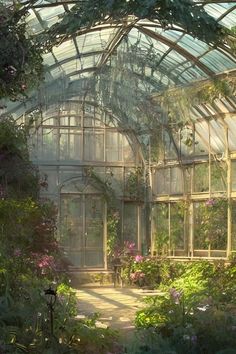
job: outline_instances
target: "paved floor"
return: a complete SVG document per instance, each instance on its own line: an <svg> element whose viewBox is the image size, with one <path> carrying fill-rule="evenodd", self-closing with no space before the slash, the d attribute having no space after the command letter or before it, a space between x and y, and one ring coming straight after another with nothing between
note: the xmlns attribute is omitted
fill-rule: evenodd
<svg viewBox="0 0 236 354"><path fill-rule="evenodd" d="M97 326L108 326L112 328L117 329L124 333L132 332L134 328L133 320L134 321L136 311L144 307L145 305L142 301L143 297L160 294L160 292L129 288L99 287L91 287L87 288L82 288L77 291L78 301L78 307L79 317L87 316L93 313L100 313L100 317Z"/></svg>

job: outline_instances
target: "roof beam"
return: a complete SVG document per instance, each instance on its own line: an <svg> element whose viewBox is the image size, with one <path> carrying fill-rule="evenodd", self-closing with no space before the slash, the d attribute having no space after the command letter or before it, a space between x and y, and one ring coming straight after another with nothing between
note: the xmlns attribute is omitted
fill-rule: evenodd
<svg viewBox="0 0 236 354"><path fill-rule="evenodd" d="M200 69L210 77L213 78L216 74L205 65L197 58L186 50L178 45L176 42L173 42L167 38L163 37L163 36L148 29L144 28L141 26L136 24L135 27L141 32L145 34L158 41L158 40L174 50L190 61L191 61L197 65Z"/></svg>
<svg viewBox="0 0 236 354"><path fill-rule="evenodd" d="M98 64L98 69L102 67L108 60L112 54L116 49L119 45L123 39L130 31L133 27L134 23L132 21L132 23L125 26L123 26L118 30L116 34L112 40L108 45Z"/></svg>

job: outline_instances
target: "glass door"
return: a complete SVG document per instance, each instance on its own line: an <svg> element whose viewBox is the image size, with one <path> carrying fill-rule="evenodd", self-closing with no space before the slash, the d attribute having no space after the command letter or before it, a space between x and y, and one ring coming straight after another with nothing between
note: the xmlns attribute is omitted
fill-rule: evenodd
<svg viewBox="0 0 236 354"><path fill-rule="evenodd" d="M84 195L85 201L85 221L84 244L84 267L104 267L103 253L104 245L103 246L104 234L104 220L103 222L104 214L104 202L101 198L101 196L93 195Z"/></svg>
<svg viewBox="0 0 236 354"><path fill-rule="evenodd" d="M104 268L104 216L105 208L103 198L99 195L79 194L75 195L71 194L63 195L62 193L61 198L60 234L60 242L65 252L67 258L71 266L78 268Z"/></svg>

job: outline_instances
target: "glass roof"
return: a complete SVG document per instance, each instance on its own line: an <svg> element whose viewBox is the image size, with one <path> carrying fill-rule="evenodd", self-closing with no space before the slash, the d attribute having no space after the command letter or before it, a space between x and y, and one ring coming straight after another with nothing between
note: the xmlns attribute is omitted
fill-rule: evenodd
<svg viewBox="0 0 236 354"><path fill-rule="evenodd" d="M160 118L160 106L143 109L142 104L151 104L148 97L175 87L184 87L199 82L213 79L222 74L233 74L236 70L236 56L231 52L226 44L216 48L186 33L179 27L168 27L163 29L158 21L130 19L125 23L105 23L89 28L81 28L78 32L63 40L49 52L44 54L45 74L45 82L39 93L33 92L28 102L11 104L10 110L18 115L26 109L30 109L39 103L48 105L57 101L69 99L74 96L84 97L89 90L89 95L100 104L113 110L114 115L120 117L124 125L129 120L129 126L135 126L140 128L142 118L148 125L144 111L157 119L165 121L167 113ZM218 135L223 133L223 125L212 120L209 128L208 121L210 115L216 116L228 112L236 112L235 102L230 102L230 98L226 103L221 101L211 106L199 106L192 109L192 120L198 122L196 126L196 133L203 138L201 142L205 149L209 129L215 137L211 142L213 151L218 152L223 149L224 141ZM60 22L64 14L74 6L73 1L58 2L51 0L41 0L34 4L34 8L30 10L27 19L29 33L35 35L42 33L56 23ZM193 1L203 5L208 14L225 27L230 29L236 26L236 1ZM227 116L223 119L229 128L229 146L235 150L235 117L231 118Z"/></svg>
<svg viewBox="0 0 236 354"><path fill-rule="evenodd" d="M59 77L58 75L73 77L78 72L80 73L86 71L92 72L104 65L109 65L109 59L120 45L121 47L123 41L129 41L130 45L134 44L141 49L143 56L147 55L150 50L155 58L155 70L152 70L153 78L159 80L160 74L164 75L162 79L162 84L166 85L190 83L200 79L211 78L215 74L235 69L236 67L236 59L224 49L215 49L203 42L185 33L179 28L163 30L157 21L140 20L135 22L128 30L123 29L121 24L106 24L93 27L86 30L82 29L70 39L53 48L52 53L44 55L44 61L48 73L47 78L52 80ZM43 0L36 3L28 16L29 32L34 35L42 32L61 20L64 13L69 11L73 6L73 2L65 3L61 4L59 1ZM236 25L236 1L231 1L227 2L223 1L208 1L204 7L207 12L224 26L230 28ZM194 0L198 3L203 3L205 2Z"/></svg>

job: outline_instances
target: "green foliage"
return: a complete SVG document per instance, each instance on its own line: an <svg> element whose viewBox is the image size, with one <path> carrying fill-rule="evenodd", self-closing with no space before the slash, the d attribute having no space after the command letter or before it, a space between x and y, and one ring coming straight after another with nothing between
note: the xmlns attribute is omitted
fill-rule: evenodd
<svg viewBox="0 0 236 354"><path fill-rule="evenodd" d="M131 172L130 170L126 179L125 188L125 192L130 198L135 199L141 200L144 198L145 188L144 173L143 168L139 167L137 167L133 170Z"/></svg>
<svg viewBox="0 0 236 354"><path fill-rule="evenodd" d="M145 257L138 255L136 256L128 257L127 263L124 264L123 271L123 277L128 283L132 283L142 287L155 288L161 284L168 284L172 282L176 277L184 271L184 264L180 262L171 262L169 259L152 257Z"/></svg>
<svg viewBox="0 0 236 354"><path fill-rule="evenodd" d="M142 286L155 287L157 283L158 284L159 284L161 280L160 275L160 270L161 266L160 262L155 259L149 258L150 257L144 258L137 256L136 259L140 259L140 261L136 261L135 258L130 267L129 278L137 285ZM139 276L142 275L141 277Z"/></svg>
<svg viewBox="0 0 236 354"><path fill-rule="evenodd" d="M110 210L108 215L107 222L107 254L110 260L111 261L115 256L115 252L117 248L119 245L119 238L120 240L119 233L119 225L120 219L119 212L111 210Z"/></svg>
<svg viewBox="0 0 236 354"><path fill-rule="evenodd" d="M65 276L56 271L61 270L65 271L63 259L54 236L57 211L51 202L43 203L38 199L39 185L39 179L28 159L27 142L27 135L22 125L19 128L11 118L6 117L0 121L0 156L2 164L0 165L1 179L0 216L0 352L8 354L32 353L41 354L64 354L68 353L81 354L102 354L114 347L113 343L117 337L116 333L107 329L96 328L95 318L79 322L76 317L78 311L76 293L64 281ZM49 309L43 292L50 286L57 288L57 300L54 307L54 334L52 336ZM12 178L12 164L14 168L14 178ZM18 165L14 165L17 158Z"/></svg>
<svg viewBox="0 0 236 354"><path fill-rule="evenodd" d="M14 119L8 116L1 116L0 119L0 179L1 193L0 197L4 198L7 197L13 197L14 199L28 197L37 198L39 190L39 184L36 170L30 161L27 146L27 131L25 127L21 125L17 125Z"/></svg>
<svg viewBox="0 0 236 354"><path fill-rule="evenodd" d="M212 249L225 249L227 240L227 208L228 204L227 200L223 199L210 199L203 203L196 203L195 206L195 248L199 249L203 249L209 247Z"/></svg>
<svg viewBox="0 0 236 354"><path fill-rule="evenodd" d="M112 1L104 0L95 0L87 2L80 2L71 8L71 12L65 15L61 23L54 25L49 33L54 39L56 34L69 35L85 27L90 28L96 24L106 23L107 21L111 21L119 23L125 19L130 15L134 16L138 19L158 20L163 28L174 26L182 27L186 31L194 36L207 42L217 44L224 36L224 32L222 27L205 11L203 7L196 4L188 0L165 1L159 0L148 0L144 1L136 0L127 1L121 0Z"/></svg>
<svg viewBox="0 0 236 354"><path fill-rule="evenodd" d="M43 70L41 53L42 53L41 49L26 35L26 28L25 17L27 12L26 8L20 6L19 3L13 6L8 6L1 0L0 5L1 20L0 21L0 49L1 53L0 62L0 98L10 98L11 100L15 100L26 95L27 91L38 85L43 78Z"/></svg>
<svg viewBox="0 0 236 354"><path fill-rule="evenodd" d="M235 326L236 322L235 309L236 300L235 295L235 278L236 270L234 261L230 264L226 265L222 262L211 263L205 261L201 262L186 263L177 277L170 283L162 285L161 289L166 292L160 294L159 296L149 297L145 300L148 305L145 309L138 312L136 318L136 326L142 328L151 328L155 329L155 333L162 338L167 339L176 353L182 353L187 350L188 353L196 353L201 354L205 353L214 354L226 349L230 352L236 346L235 333Z"/></svg>
<svg viewBox="0 0 236 354"><path fill-rule="evenodd" d="M126 349L126 353L129 354L176 354L176 352L168 339L165 339L158 335L155 330L151 329L143 329L136 332L133 341L129 343Z"/></svg>

